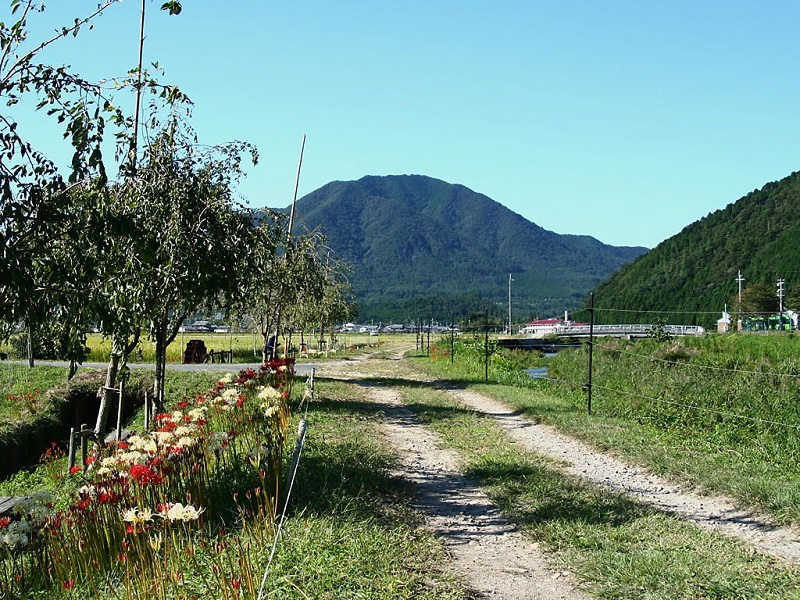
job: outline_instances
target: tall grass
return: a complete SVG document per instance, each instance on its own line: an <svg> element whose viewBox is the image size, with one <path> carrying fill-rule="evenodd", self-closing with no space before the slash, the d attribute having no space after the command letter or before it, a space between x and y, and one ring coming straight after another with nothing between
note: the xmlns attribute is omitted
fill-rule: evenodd
<svg viewBox="0 0 800 600"><path fill-rule="evenodd" d="M482 384L483 364L456 353L456 369L437 361L422 361L422 367L447 379L461 368L458 380L506 402L533 417L553 423L569 433L649 467L653 471L737 498L744 504L770 513L780 522L800 523L800 340L796 335L782 333L771 335L728 334L658 341L651 339L628 341L598 338L593 349L592 414L587 416L588 349L568 350L545 360L550 381L514 381L515 375L502 374L498 363L490 363L489 385Z"/></svg>
<svg viewBox="0 0 800 600"><path fill-rule="evenodd" d="M462 406L446 393L423 386L409 385L401 389L407 404L452 447L460 452L466 474L478 481L494 501L532 539L550 549L552 559L559 569L569 569L582 581L581 587L590 591L595 597L623 600L751 598L780 600L800 597L799 570L753 552L731 539L705 531L676 517L661 513L646 505L561 473L556 463L544 457L523 451L511 441L498 423ZM508 387L491 383L494 388Z"/></svg>

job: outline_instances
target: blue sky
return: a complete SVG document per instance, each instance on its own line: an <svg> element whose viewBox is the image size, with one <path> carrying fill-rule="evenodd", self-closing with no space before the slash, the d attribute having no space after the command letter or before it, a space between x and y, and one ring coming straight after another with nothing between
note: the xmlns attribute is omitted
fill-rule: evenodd
<svg viewBox="0 0 800 600"><path fill-rule="evenodd" d="M636 1L442 0L244 1L184 0L183 14L174 17L158 10L161 2L148 0L145 62L158 61L166 72L162 80L178 85L195 101L192 124L203 144L245 139L258 147L262 160L238 186L243 199L252 206L284 207L291 203L302 137L307 135L299 192L300 197L333 180L354 180L366 175L421 174L460 184L486 195L541 226L559 233L588 234L608 244L655 246L689 224L800 167L800 45L797 41L800 7L798 1ZM138 0L126 0L98 19L94 28L61 43L47 57L93 79L121 75L135 65L140 7ZM64 24L95 6L96 0L51 1L45 16L31 19L32 38L39 39L56 23ZM58 154L44 115L30 113L19 119L43 150ZM0 19L8 18L7 0Z"/></svg>

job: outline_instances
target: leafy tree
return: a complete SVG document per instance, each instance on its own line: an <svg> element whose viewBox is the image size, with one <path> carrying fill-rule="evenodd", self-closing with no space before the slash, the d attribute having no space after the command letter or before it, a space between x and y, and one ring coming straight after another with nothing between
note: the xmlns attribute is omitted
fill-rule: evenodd
<svg viewBox="0 0 800 600"><path fill-rule="evenodd" d="M289 339L291 339L291 331L296 327L303 331L310 326L319 326L319 339L323 340L327 329L332 335L336 323L344 323L356 313L356 306L352 290L346 276L348 268L340 261L335 261L328 252L323 257L319 250L314 254L307 254L304 258L309 273L313 273L313 277L308 280L302 294L296 297L295 301L287 305L291 308L289 326L293 323L295 327L289 327Z"/></svg>
<svg viewBox="0 0 800 600"><path fill-rule="evenodd" d="M77 18L45 40L33 41L28 20L45 9L44 2L10 0L11 21L0 23L0 99L9 110L0 115L0 245L2 252L0 263L0 321L8 335L12 322L27 322L29 330L46 321L49 328L56 321L67 327L59 335L65 355L71 359L79 359L82 346L79 325L86 307L85 290L79 290L94 264L80 264L90 234L97 235L96 226L104 217L103 187L108 179L101 145L107 136L107 124L112 124L121 147L130 148L133 122L100 84L87 81L67 66L54 66L37 61L38 54L69 36L76 36L118 0L105 0L86 16ZM13 117L30 105L60 125L73 151L66 176L52 159L33 146L22 122ZM170 101L182 96L176 88L161 85L137 69L114 84L117 90L135 87L156 93ZM170 2L161 7L174 14L180 10L180 2Z"/></svg>
<svg viewBox="0 0 800 600"><path fill-rule="evenodd" d="M795 285L790 287L787 294L785 304L787 308L794 310L800 309L800 285Z"/></svg>
<svg viewBox="0 0 800 600"><path fill-rule="evenodd" d="M230 183L241 175L242 154L249 153L255 163L258 154L248 143L236 142L210 148L199 148L193 133L174 115L144 152L144 159L134 175L121 182L118 189L119 199L129 210L137 238L127 268L132 284L129 295L148 324L148 331L156 346L156 384L154 392L156 407L163 406L166 350L188 315L194 312L204 301L217 300L229 305L238 294L240 280L246 271L252 225L251 219L236 208L231 199Z"/></svg>
<svg viewBox="0 0 800 600"><path fill-rule="evenodd" d="M742 293L742 313L776 313L779 309L779 302L775 291L770 287L762 283L755 283L746 287Z"/></svg>

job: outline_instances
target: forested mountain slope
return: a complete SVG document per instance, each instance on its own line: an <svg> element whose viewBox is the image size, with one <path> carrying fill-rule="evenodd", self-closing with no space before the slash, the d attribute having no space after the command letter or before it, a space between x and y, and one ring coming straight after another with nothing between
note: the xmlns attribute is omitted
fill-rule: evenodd
<svg viewBox="0 0 800 600"><path fill-rule="evenodd" d="M770 183L696 222L612 275L609 280L598 287L595 297L595 307L649 311L668 311L668 321L709 324L718 318L726 303L732 310L732 301L738 294L737 276L740 269L747 285L762 283L775 290L779 278L785 279L787 291L797 287L800 282L800 174L794 173L779 181ZM619 318L611 313L606 320ZM598 318L604 313L598 310Z"/></svg>
<svg viewBox="0 0 800 600"><path fill-rule="evenodd" d="M526 314L544 316L577 306L588 291L624 264L645 252L645 248L612 247L588 236L562 235L541 228L484 195L462 186L419 175L369 176L356 181L332 182L297 201L297 220L310 229L322 229L336 255L352 266L351 282L361 307L361 317L392 320L433 316L442 319L481 308L484 303L506 306L509 272L513 275L514 308Z"/></svg>

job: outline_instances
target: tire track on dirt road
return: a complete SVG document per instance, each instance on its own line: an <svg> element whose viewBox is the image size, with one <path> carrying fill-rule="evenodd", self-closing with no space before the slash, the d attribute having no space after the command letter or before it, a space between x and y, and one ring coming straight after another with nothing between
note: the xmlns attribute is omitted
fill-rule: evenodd
<svg viewBox="0 0 800 600"><path fill-rule="evenodd" d="M460 473L457 466L458 454L445 448L438 435L423 425L412 411L403 405L397 390L358 380L359 385L367 388L371 400L385 408L382 420L382 431L389 443L399 453L399 464L392 474L413 483L416 495L414 506L424 514L427 525L443 542L451 555L454 568L467 582L470 587L485 597L509 600L582 600L588 598L576 589L570 572L557 570L538 547L513 526L474 483Z"/></svg>
<svg viewBox="0 0 800 600"><path fill-rule="evenodd" d="M631 466L614 457L598 452L587 445L563 434L549 426L537 423L522 416L503 404L476 392L458 387L454 384L430 381L430 384L446 391L465 407L479 412L498 421L513 440L529 451L549 457L562 464L565 472L612 491L622 493L652 506L663 512L675 515L708 530L736 538L754 550L794 564L800 564L800 536L795 529L775 525L766 517L737 507L733 501L723 497L699 494L648 472L643 468Z"/></svg>
<svg viewBox="0 0 800 600"><path fill-rule="evenodd" d="M575 579L568 571L560 570L539 546L521 533L471 480L459 471L457 453L446 448L440 437L423 424L413 412L402 403L400 391L374 382L381 365L391 364L389 371L395 371L402 357L402 349L392 354L387 361L370 363L368 355L351 360L319 364L318 375L347 381L365 388L371 401L382 407L381 430L388 443L398 453L398 462L392 474L412 483L415 495L414 505L424 517L426 525L444 544L452 560L451 567L469 587L482 597L506 600L587 600L591 598L577 589Z"/></svg>

